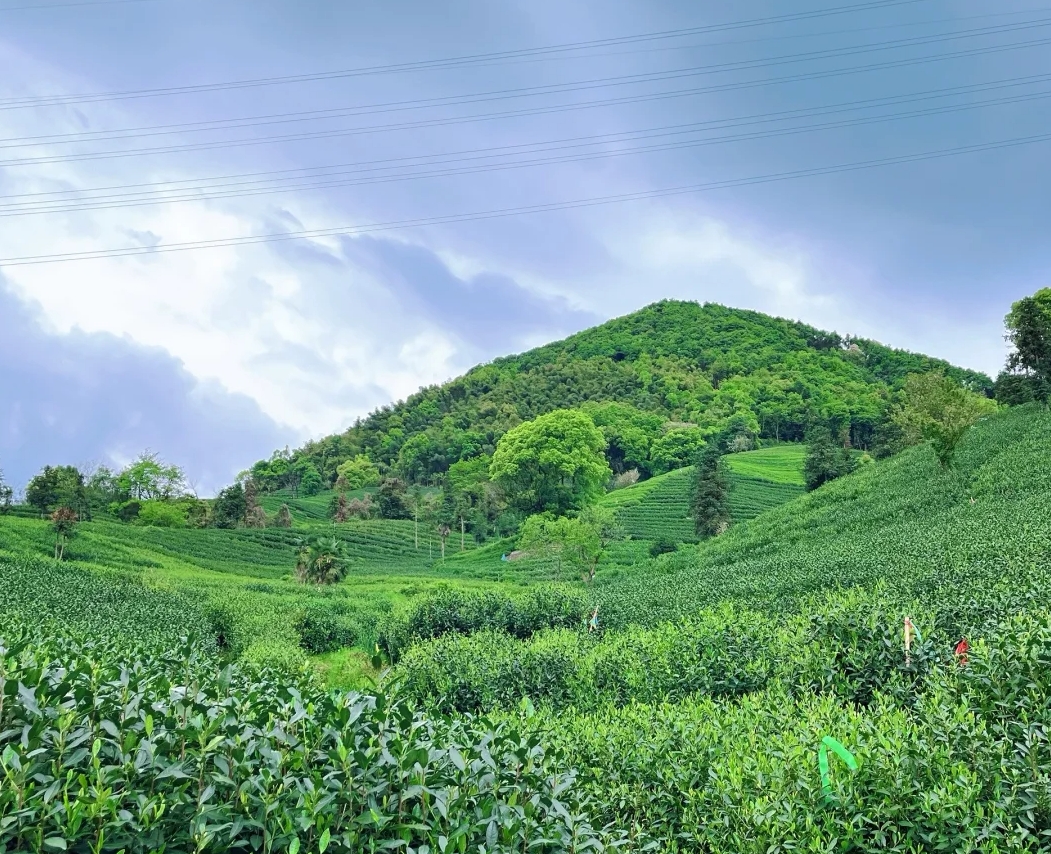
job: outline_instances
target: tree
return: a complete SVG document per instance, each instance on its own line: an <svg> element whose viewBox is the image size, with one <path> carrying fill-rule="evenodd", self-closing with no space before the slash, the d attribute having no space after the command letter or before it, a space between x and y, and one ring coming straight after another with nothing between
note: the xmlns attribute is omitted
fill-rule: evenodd
<svg viewBox="0 0 1051 854"><path fill-rule="evenodd" d="M729 524L731 519L728 500L729 484L723 470L721 454L716 444L703 449L696 458L689 494L689 512L694 521L697 533L704 538L720 534Z"/></svg>
<svg viewBox="0 0 1051 854"><path fill-rule="evenodd" d="M334 537L319 537L300 544L295 571L297 577L302 583L327 584L336 583L345 577L349 562L345 546L341 541Z"/></svg>
<svg viewBox="0 0 1051 854"><path fill-rule="evenodd" d="M155 527L177 528L186 527L189 505L182 502L175 502L158 500L142 501L135 520L137 524Z"/></svg>
<svg viewBox="0 0 1051 854"><path fill-rule="evenodd" d="M854 468L853 458L849 450L841 443L837 443L830 428L824 424L814 424L807 433L807 451L804 463L804 477L807 489L812 491L826 483L852 472Z"/></svg>
<svg viewBox="0 0 1051 854"><path fill-rule="evenodd" d="M66 546L71 539L75 536L78 517L75 511L68 507L62 505L50 515L51 528L55 536L54 558L59 561L63 559Z"/></svg>
<svg viewBox="0 0 1051 854"><path fill-rule="evenodd" d="M704 432L696 427L680 427L669 430L653 442L650 453L650 470L655 474L660 474L688 466L706 444Z"/></svg>
<svg viewBox="0 0 1051 854"><path fill-rule="evenodd" d="M1014 348L1007 359L1007 372L1025 377L1033 399L1047 402L1051 393L1051 288L1043 288L1032 295L1014 303L1005 319L1006 339Z"/></svg>
<svg viewBox="0 0 1051 854"><path fill-rule="evenodd" d="M490 468L491 478L501 485L514 504L526 512L547 512L562 513L585 506L600 498L612 473L604 455L606 444L603 435L586 414L576 410L557 410L517 426L504 435L497 445Z"/></svg>
<svg viewBox="0 0 1051 854"><path fill-rule="evenodd" d="M334 496L330 504L330 515L335 523L342 523L347 521L349 517L348 502L345 493L341 492Z"/></svg>
<svg viewBox="0 0 1051 854"><path fill-rule="evenodd" d="M85 498L84 477L75 466L45 466L43 470L30 481L26 489L26 502L37 509L43 517L61 507L66 507L75 511L84 508Z"/></svg>
<svg viewBox="0 0 1051 854"><path fill-rule="evenodd" d="M235 528L244 523L248 507L243 486L239 482L219 492L213 504L212 513L213 524L218 528Z"/></svg>
<svg viewBox="0 0 1051 854"><path fill-rule="evenodd" d="M284 528L292 528L292 517L288 505L283 503L277 512L274 524L275 527Z"/></svg>
<svg viewBox="0 0 1051 854"><path fill-rule="evenodd" d="M299 482L299 491L305 496L312 496L321 492L324 487L324 482L322 476L314 464L304 460L300 460L301 464L297 464L297 469L300 475Z"/></svg>
<svg viewBox="0 0 1051 854"><path fill-rule="evenodd" d="M376 500L379 516L385 519L401 519L410 518L406 505L406 487L403 481L397 478L387 478L380 485L376 494Z"/></svg>
<svg viewBox="0 0 1051 854"><path fill-rule="evenodd" d="M586 581L593 582L598 564L610 543L620 538L621 533L611 510L592 506L584 509L575 517L554 517L549 514L539 514L528 518L522 526L519 539L519 548L534 555L556 559L558 571L564 562L580 573Z"/></svg>
<svg viewBox="0 0 1051 854"><path fill-rule="evenodd" d="M336 469L337 473L336 488L341 491L349 491L376 486L380 483L380 472L374 463L365 455L358 455L342 463Z"/></svg>
<svg viewBox="0 0 1051 854"><path fill-rule="evenodd" d="M167 465L154 453L146 450L136 460L120 472L116 479L117 489L126 497L140 501L157 500L170 500L178 496L185 487L185 475L182 469L175 465Z"/></svg>
<svg viewBox="0 0 1051 854"><path fill-rule="evenodd" d="M950 466L957 444L972 424L996 411L997 403L983 395L972 392L941 373L909 374L904 384L898 404L891 413L891 419L899 426L905 445L915 445L926 441L931 443L943 468Z"/></svg>

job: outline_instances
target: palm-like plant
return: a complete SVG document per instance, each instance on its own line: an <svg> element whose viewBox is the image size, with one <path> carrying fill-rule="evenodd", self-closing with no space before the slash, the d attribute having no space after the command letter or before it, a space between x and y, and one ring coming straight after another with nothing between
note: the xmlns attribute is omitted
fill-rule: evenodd
<svg viewBox="0 0 1051 854"><path fill-rule="evenodd" d="M320 537L308 542L302 542L297 558L296 575L302 583L327 584L336 583L344 578L347 572L349 559L344 544L335 537Z"/></svg>

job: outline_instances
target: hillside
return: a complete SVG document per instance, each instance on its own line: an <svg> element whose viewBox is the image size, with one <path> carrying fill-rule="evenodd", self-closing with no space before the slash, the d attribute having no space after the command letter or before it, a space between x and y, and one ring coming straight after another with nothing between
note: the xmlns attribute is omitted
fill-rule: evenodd
<svg viewBox="0 0 1051 854"><path fill-rule="evenodd" d="M675 543L696 541L693 522L688 515L688 497L692 466L673 471L607 494L600 504L614 510L618 522L627 536L644 541L666 540ZM730 488L729 499L732 520L736 523L745 521L804 494L802 468L806 449L801 445L781 445L770 448L727 455L724 459L728 471Z"/></svg>
<svg viewBox="0 0 1051 854"><path fill-rule="evenodd" d="M458 461L492 453L497 440L512 426L554 409L620 403L629 409L602 413L596 419L610 441L609 458L615 472L635 467L650 475L672 467L652 448L669 425L693 425L709 434L727 430L778 440L800 440L809 419L815 416L849 429L854 447L867 447L875 441L889 392L909 373L939 369L977 390L989 390L990 377L863 339L845 338L792 321L712 304L665 301L524 354L497 359L443 385L426 388L402 402L379 409L343 433L312 442L292 455L292 461L309 462L330 485L341 462L360 455L411 482L427 483ZM262 461L252 470L259 481L281 487L283 475Z"/></svg>
<svg viewBox="0 0 1051 854"><path fill-rule="evenodd" d="M527 726L576 760L583 791L595 799L594 822L630 830L636 849L677 850L675 839L690 839L706 851L760 853L780 847L808 851L1047 850L1042 844L1013 845L1046 827L1051 814L1026 794L1051 779L1051 754L1024 734L1051 724L1051 684L1046 663L1050 654L1051 455L1051 412L1032 405L1003 413L974 426L962 442L954 470L943 470L928 446L914 448L772 510L712 541L664 557L629 575L616 577L595 589L600 631L544 631L514 638L489 626L442 633L408 649L397 666L399 684L418 702L443 713L484 710L516 722L523 697L543 710ZM839 764L823 793L816 752L828 736L858 759L856 773ZM902 628L908 616L918 629L906 646ZM964 658L953 653L962 637L970 643ZM431 629L418 619L413 630L423 639Z"/></svg>

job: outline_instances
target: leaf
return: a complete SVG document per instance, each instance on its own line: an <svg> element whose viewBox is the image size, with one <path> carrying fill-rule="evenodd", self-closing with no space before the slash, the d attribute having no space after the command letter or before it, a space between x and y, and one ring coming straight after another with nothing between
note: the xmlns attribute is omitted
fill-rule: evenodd
<svg viewBox="0 0 1051 854"><path fill-rule="evenodd" d="M293 839L289 846L288 854L298 854L301 846L300 840L298 836L293 838Z"/></svg>
<svg viewBox="0 0 1051 854"><path fill-rule="evenodd" d="M326 851L329 846L331 838L330 830L327 827L322 833L319 840L319 852L322 854Z"/></svg>
<svg viewBox="0 0 1051 854"><path fill-rule="evenodd" d="M43 843L46 847L64 851L67 850L67 845L66 841L63 837L53 836L45 839Z"/></svg>

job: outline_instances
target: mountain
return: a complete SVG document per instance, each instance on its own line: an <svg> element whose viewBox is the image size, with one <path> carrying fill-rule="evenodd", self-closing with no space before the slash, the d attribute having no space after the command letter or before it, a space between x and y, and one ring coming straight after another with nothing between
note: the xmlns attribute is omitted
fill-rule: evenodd
<svg viewBox="0 0 1051 854"><path fill-rule="evenodd" d="M490 454L499 438L511 427L554 409L588 407L610 441L610 462L615 472L637 466L644 476L677 467L673 448L670 459L652 460L653 444L672 427L692 427L710 434L729 429L761 438L798 441L814 417L847 429L854 446L870 447L887 406L888 395L909 373L942 370L972 389L989 392L993 382L985 374L953 367L944 361L888 347L866 339L841 336L792 321L710 303L665 301L528 352L486 363L449 382L424 388L404 401L378 409L342 433L311 442L291 455L291 463L311 464L330 485L340 463L360 455L411 482L432 483L458 461ZM281 472L291 469L287 459L276 474L269 472L265 460L253 469L273 489L283 485Z"/></svg>

